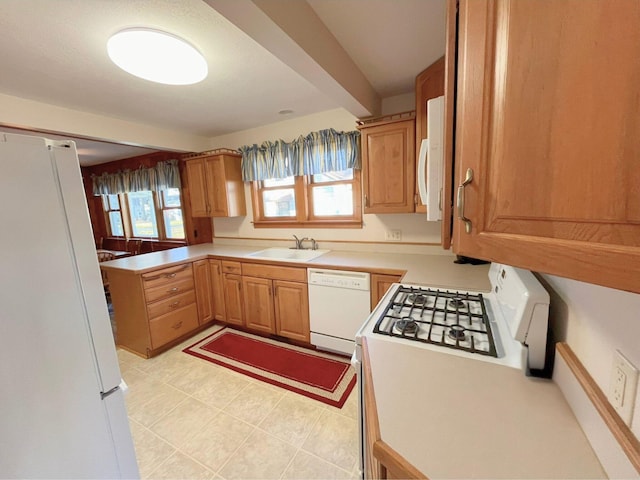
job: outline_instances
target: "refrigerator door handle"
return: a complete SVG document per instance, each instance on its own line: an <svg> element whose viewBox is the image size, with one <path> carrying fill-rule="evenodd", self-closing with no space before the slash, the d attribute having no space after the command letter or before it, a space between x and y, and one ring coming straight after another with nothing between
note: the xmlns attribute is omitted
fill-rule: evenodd
<svg viewBox="0 0 640 480"><path fill-rule="evenodd" d="M128 392L128 387L123 378L120 383L120 384L105 392L100 392L101 399L103 400L110 395L114 393L118 390L122 391L123 395L126 395Z"/></svg>
<svg viewBox="0 0 640 480"><path fill-rule="evenodd" d="M106 392L100 392L101 399L103 400L110 395L116 392L121 387L117 386L113 388Z"/></svg>

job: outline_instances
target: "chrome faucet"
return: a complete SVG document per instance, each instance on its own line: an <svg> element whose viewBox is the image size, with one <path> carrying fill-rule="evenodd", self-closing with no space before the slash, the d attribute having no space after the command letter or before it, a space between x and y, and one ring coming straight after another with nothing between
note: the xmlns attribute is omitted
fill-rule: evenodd
<svg viewBox="0 0 640 480"><path fill-rule="evenodd" d="M315 239L311 238L307 239L310 240L312 244L311 250L317 250L318 247L317 242Z"/></svg>
<svg viewBox="0 0 640 480"><path fill-rule="evenodd" d="M301 239L300 239L295 235L292 236L294 237L296 244L295 249L303 249L303 245L301 244L306 240L308 240L309 239L305 237Z"/></svg>

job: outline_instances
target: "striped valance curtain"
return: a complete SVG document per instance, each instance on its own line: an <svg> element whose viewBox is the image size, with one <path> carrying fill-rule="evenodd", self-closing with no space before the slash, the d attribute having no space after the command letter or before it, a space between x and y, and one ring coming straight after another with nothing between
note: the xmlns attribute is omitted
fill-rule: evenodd
<svg viewBox="0 0 640 480"><path fill-rule="evenodd" d="M266 141L259 145L243 146L239 150L242 154L242 173L244 181L251 181L284 178L290 176L298 176L345 170L349 168L360 169L359 131L339 132L333 129L327 129L301 136L289 143L279 140L274 142Z"/></svg>
<svg viewBox="0 0 640 480"><path fill-rule="evenodd" d="M180 175L179 171L178 160L170 160L159 162L153 167L141 167L135 170L124 170L114 173L104 173L100 175L92 175L93 191L93 195L106 195L142 191L160 191L172 188L180 188Z"/></svg>

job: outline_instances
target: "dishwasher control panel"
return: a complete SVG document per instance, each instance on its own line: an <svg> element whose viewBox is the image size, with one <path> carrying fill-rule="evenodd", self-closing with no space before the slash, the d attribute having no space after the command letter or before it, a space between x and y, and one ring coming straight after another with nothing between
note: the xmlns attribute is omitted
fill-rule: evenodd
<svg viewBox="0 0 640 480"><path fill-rule="evenodd" d="M335 270L313 269L308 269L308 284L337 288L360 290L369 290L370 286L370 273Z"/></svg>

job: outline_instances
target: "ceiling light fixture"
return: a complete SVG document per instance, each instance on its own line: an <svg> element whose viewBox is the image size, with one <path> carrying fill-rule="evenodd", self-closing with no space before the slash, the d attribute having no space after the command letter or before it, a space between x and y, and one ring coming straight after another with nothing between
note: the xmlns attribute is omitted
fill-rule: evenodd
<svg viewBox="0 0 640 480"><path fill-rule="evenodd" d="M206 61L200 52L184 40L174 35L162 31L145 28L129 28L118 32L109 38L107 45L108 55L117 66L129 73L138 77L154 82L172 85L187 85L197 83L203 80L208 75L208 69Z"/></svg>

